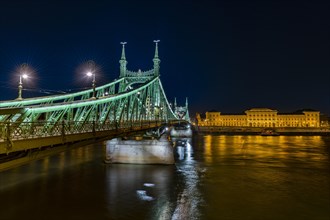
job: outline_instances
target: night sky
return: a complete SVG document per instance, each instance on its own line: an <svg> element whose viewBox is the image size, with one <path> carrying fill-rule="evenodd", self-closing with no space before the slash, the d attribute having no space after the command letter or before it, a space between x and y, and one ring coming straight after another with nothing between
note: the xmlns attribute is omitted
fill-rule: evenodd
<svg viewBox="0 0 330 220"><path fill-rule="evenodd" d="M24 83L23 97L30 97L78 90L91 86L91 80L86 78L80 67L89 60L94 60L100 69L96 77L98 85L107 83L119 77L120 41L126 41L126 55L129 70L150 70L153 66L154 45L153 40L159 39L159 54L161 61L161 79L167 96L170 101L177 97L178 104L184 104L185 97L189 98L191 117L197 112L216 110L225 113L240 113L252 107L265 107L275 109L281 112L291 112L304 108L315 109L330 116L330 1L283 1L279 0L241 1L187 1L170 0L164 1L122 1L70 1L2 0L0 6L0 101L17 98L17 78L16 70L21 63L28 63L34 70L33 77Z"/></svg>

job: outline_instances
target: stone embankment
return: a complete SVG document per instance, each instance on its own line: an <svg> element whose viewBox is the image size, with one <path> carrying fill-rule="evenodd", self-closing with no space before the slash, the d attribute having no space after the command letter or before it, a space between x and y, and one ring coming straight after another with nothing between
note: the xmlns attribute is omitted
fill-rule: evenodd
<svg viewBox="0 0 330 220"><path fill-rule="evenodd" d="M195 126L193 131L199 134L218 134L239 135L260 135L262 131L266 129L270 129L280 134L281 135L313 135L330 136L330 128L282 128L284 127L279 128L275 128L253 127L232 127L212 126Z"/></svg>

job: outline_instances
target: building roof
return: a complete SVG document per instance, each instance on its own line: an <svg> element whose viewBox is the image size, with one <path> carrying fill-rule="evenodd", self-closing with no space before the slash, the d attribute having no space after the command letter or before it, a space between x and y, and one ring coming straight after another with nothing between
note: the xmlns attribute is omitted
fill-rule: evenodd
<svg viewBox="0 0 330 220"><path fill-rule="evenodd" d="M298 109L300 110L296 110L295 112L299 112L303 113L304 112L319 112L319 111L312 109Z"/></svg>
<svg viewBox="0 0 330 220"><path fill-rule="evenodd" d="M288 113L278 113L278 115L304 115L304 113L302 112L292 112Z"/></svg>
<svg viewBox="0 0 330 220"><path fill-rule="evenodd" d="M276 111L278 110L274 110L267 108L252 108L246 111Z"/></svg>
<svg viewBox="0 0 330 220"><path fill-rule="evenodd" d="M244 113L221 113L222 117L224 115L247 115Z"/></svg>
<svg viewBox="0 0 330 220"><path fill-rule="evenodd" d="M220 111L213 109L208 111L206 112L220 112Z"/></svg>
<svg viewBox="0 0 330 220"><path fill-rule="evenodd" d="M282 113L277 113L280 115L303 115L305 111L306 112L319 112L319 111L311 109L299 109L301 110L297 110L293 112L289 112L285 113L286 112Z"/></svg>

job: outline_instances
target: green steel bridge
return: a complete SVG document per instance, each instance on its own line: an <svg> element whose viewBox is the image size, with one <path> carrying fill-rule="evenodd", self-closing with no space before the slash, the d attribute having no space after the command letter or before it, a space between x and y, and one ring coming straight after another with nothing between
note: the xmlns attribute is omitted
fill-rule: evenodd
<svg viewBox="0 0 330 220"><path fill-rule="evenodd" d="M160 60L158 56L158 41L155 41L155 54L153 60L153 69L146 71L140 71L135 72L127 70L127 61L125 55L125 43L122 43L122 52L120 62L120 74L119 79L107 84L96 87L94 74L93 88L74 93L22 99L20 92L18 100L0 101L0 155L15 152L77 142L87 140L104 139L125 133L142 131L148 129L158 127L162 124L171 124L182 120L189 121L188 103L183 107L177 107L176 102L172 107L166 97L160 78L159 70L160 68Z"/></svg>

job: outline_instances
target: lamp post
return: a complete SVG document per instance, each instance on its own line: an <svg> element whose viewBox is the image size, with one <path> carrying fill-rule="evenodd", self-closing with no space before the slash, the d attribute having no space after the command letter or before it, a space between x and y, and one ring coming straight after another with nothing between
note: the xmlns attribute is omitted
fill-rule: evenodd
<svg viewBox="0 0 330 220"><path fill-rule="evenodd" d="M21 72L19 76L18 94L18 96L17 100L23 100L22 95L23 83L23 79L27 79L28 77L28 76L25 71L26 71L27 66L26 64L22 64L21 66L21 70L20 70Z"/></svg>
<svg viewBox="0 0 330 220"><path fill-rule="evenodd" d="M92 77L92 84L93 92L92 99L96 99L96 87L95 72L95 65L94 61L90 61L92 60L88 61L89 69L91 69L87 72L87 76Z"/></svg>
<svg viewBox="0 0 330 220"><path fill-rule="evenodd" d="M95 99L96 97L95 98L96 93L95 89L96 85L95 77L95 73L89 71L88 73L87 71L87 76L92 77L94 77L92 79L92 83L93 93L92 98Z"/></svg>

